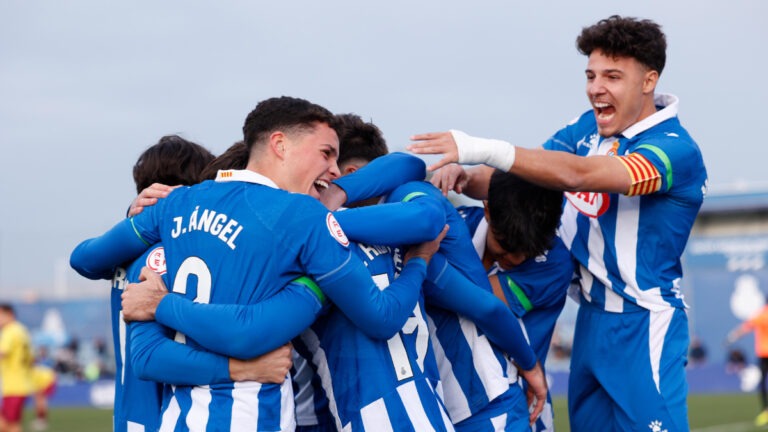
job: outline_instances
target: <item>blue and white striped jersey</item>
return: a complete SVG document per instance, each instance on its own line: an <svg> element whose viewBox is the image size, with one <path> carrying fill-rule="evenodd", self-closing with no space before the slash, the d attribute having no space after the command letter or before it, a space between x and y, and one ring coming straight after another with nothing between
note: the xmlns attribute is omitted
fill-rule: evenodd
<svg viewBox="0 0 768 432"><path fill-rule="evenodd" d="M582 297L609 312L623 312L625 308L642 308L655 311L686 307L680 288L682 273L680 258L706 191L707 174L699 148L677 119L678 99L670 95L656 95L657 112L632 126L618 136L603 138L598 135L594 113L590 110L551 137L544 145L545 149L563 151L582 156L611 155L618 156L632 176L633 184L628 194L583 192L567 193L560 231L560 236L579 264L578 270Z"/></svg>
<svg viewBox="0 0 768 432"><path fill-rule="evenodd" d="M165 272L165 260L162 246L156 245L150 249L143 255L125 268L121 267L117 269L112 280L111 299L111 314L115 361L115 394L113 420L113 432L144 431L153 431L159 428L162 385L157 382L139 379L134 373L130 360L130 346L127 342L131 332L123 319L121 301L121 295L127 283L139 282L138 276L143 266L153 264L161 272Z"/></svg>
<svg viewBox="0 0 768 432"><path fill-rule="evenodd" d="M502 351L490 341L473 322L449 310L432 306L428 302L426 311L430 321L431 340L434 345L445 404L451 419L455 424L481 412L492 417L498 409L491 406L493 400L510 391L509 374L514 368ZM434 186L425 182L412 182L397 188L386 198L386 202L400 202L418 198L420 194L429 195L442 204L449 230L439 250L457 270L477 286L492 292L484 269L472 245L468 228L454 207ZM503 412L509 407L498 407L499 412Z"/></svg>
<svg viewBox="0 0 768 432"><path fill-rule="evenodd" d="M153 323L133 323L126 325L123 320L120 296L126 284L138 282L142 267L146 266L160 274L165 274L166 268L164 249L161 244L156 244L140 257L125 268L120 267L116 270L112 280L112 318L116 363L116 379L113 423L115 431L137 432L158 430L160 422L161 397L163 389L159 381L194 385L204 385L229 381L228 358L172 341L172 334ZM134 337L135 331L140 327L157 326L163 340L153 353L156 361L151 367L140 366L138 372L133 361L132 343L126 343Z"/></svg>
<svg viewBox="0 0 768 432"><path fill-rule="evenodd" d="M564 306L574 269L570 253L559 238L555 237L551 248L540 256L528 259L511 269L505 271L494 264L488 271L489 276L497 276L509 308L520 320L532 347L545 372L546 360L557 320ZM485 249L488 224L484 217L484 209L480 207L466 206L457 209L469 227L477 253L482 257ZM537 421L534 431L553 431L553 412L549 396L543 413Z"/></svg>
<svg viewBox="0 0 768 432"><path fill-rule="evenodd" d="M453 427L430 381L425 374L424 368L436 369L434 354L430 344L423 304L421 300L401 330L388 340L371 338L362 331L340 311L335 308L322 316L294 342L295 350L311 364L298 368L296 376L300 390L297 414L299 425L323 424L329 412L338 430L366 431L452 431ZM380 289L385 290L401 271L403 260L402 252L396 248L352 243L352 248L366 265ZM306 373L307 366L312 369L317 380L310 383L313 374Z"/></svg>

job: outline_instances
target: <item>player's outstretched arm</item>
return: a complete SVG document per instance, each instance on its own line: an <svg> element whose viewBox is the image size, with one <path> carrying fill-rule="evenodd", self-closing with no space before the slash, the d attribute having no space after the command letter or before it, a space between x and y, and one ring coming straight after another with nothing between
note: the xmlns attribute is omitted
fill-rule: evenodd
<svg viewBox="0 0 768 432"><path fill-rule="evenodd" d="M283 383L292 364L290 343L256 358L247 360L236 359L194 348L188 345L174 341L171 337L171 330L155 322L130 322L130 359L133 369L139 378L177 385L206 385L250 380L265 383Z"/></svg>
<svg viewBox="0 0 768 432"><path fill-rule="evenodd" d="M169 294L161 277L145 267L141 275L142 283L128 285L122 296L124 317L128 320L148 320L155 319L161 324L185 334L207 349L233 358L248 359L262 355L285 344L309 326L320 312L325 298L315 283L305 277L291 283L271 297L259 303L250 305L196 303L183 296Z"/></svg>
<svg viewBox="0 0 768 432"><path fill-rule="evenodd" d="M399 246L420 243L434 239L440 232L446 221L445 212L440 203L430 199L422 199L409 202L400 202L380 204L337 212L334 215L346 234L351 240L368 244L391 246Z"/></svg>
<svg viewBox="0 0 768 432"><path fill-rule="evenodd" d="M516 317L505 304L491 293L475 285L447 261L444 256L438 253L432 259L428 272L424 294L427 302L444 309L453 311L470 319L483 331L490 340L515 359L517 365L526 370L532 369L537 364L537 358L525 337Z"/></svg>
<svg viewBox="0 0 768 432"><path fill-rule="evenodd" d="M110 230L101 236L83 241L74 249L70 257L70 266L81 275L89 279L110 279L114 274L115 268L121 264L133 260L142 254L151 244L137 236L134 228L132 219L125 219L117 224Z"/></svg>
<svg viewBox="0 0 768 432"><path fill-rule="evenodd" d="M347 205L370 198L384 195L390 192L400 185L407 182L424 180L426 172L424 162L417 157L401 152L395 152L377 158L353 173L334 180L335 184L339 186L347 193Z"/></svg>
<svg viewBox="0 0 768 432"><path fill-rule="evenodd" d="M448 228L447 224L436 238L428 242L421 243L410 248L405 257L405 265L399 277L384 290L380 290L373 281L370 274L363 264L359 260L349 272L336 279L317 281L322 290L345 315L362 331L371 338L382 339L389 339L401 329L410 316L418 301L426 273L427 265L433 254L438 250L440 241L444 238Z"/></svg>

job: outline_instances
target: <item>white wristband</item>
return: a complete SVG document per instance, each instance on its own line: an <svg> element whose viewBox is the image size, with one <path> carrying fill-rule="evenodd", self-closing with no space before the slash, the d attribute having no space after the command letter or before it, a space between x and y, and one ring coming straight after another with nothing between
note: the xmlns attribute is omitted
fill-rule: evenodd
<svg viewBox="0 0 768 432"><path fill-rule="evenodd" d="M473 137L461 131L455 130L450 131L457 146L458 156L458 163L463 164L484 164L507 172L513 166L515 159L515 146L505 141L492 139Z"/></svg>

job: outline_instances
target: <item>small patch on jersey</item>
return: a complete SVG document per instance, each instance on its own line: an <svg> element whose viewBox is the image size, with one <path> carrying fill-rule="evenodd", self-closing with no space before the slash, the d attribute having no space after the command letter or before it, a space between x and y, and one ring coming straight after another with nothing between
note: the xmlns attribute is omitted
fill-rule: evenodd
<svg viewBox="0 0 768 432"><path fill-rule="evenodd" d="M633 153L627 156L620 156L619 159L624 165L630 174L632 183L629 190L625 195L629 196L646 195L656 192L661 189L662 184L661 175L654 165L644 156L639 153Z"/></svg>
<svg viewBox="0 0 768 432"><path fill-rule="evenodd" d="M346 247L349 246L349 241L342 229L340 225L333 215L333 214L329 212L326 219L327 226L333 238L334 238L341 244Z"/></svg>
<svg viewBox="0 0 768 432"><path fill-rule="evenodd" d="M597 218L606 212L610 204L610 195L606 193L588 192L565 192L565 196L569 203L575 207L580 213L588 217Z"/></svg>
<svg viewBox="0 0 768 432"><path fill-rule="evenodd" d="M146 264L151 270L158 274L162 275L167 272L165 255L164 254L164 247L157 247L151 251L147 257Z"/></svg>

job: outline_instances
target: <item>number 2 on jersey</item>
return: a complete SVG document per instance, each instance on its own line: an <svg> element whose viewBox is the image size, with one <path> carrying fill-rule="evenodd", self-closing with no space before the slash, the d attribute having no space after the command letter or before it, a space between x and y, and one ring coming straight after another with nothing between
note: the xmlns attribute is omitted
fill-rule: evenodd
<svg viewBox="0 0 768 432"><path fill-rule="evenodd" d="M204 261L197 257L189 257L183 261L178 270L173 282L172 291L186 295L188 280L191 275L196 276L197 282L197 294L193 301L206 304L210 301L212 281L210 270ZM183 333L177 332L173 340L180 343L186 343L186 338Z"/></svg>

